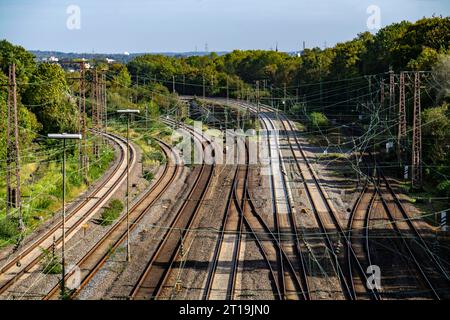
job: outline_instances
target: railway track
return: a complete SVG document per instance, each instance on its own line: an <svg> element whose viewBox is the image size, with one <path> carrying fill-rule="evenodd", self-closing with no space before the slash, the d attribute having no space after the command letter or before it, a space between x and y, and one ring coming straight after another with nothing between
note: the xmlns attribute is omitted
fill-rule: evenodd
<svg viewBox="0 0 450 320"><path fill-rule="evenodd" d="M376 164L378 176L378 182L375 187L391 226L396 236L392 240L407 259L407 266L414 268L419 282L425 290L423 293L432 299L441 300L444 296L448 296L448 290L450 282L447 274L444 268L431 251L423 238L414 225L414 224L401 203L388 180L383 173L380 167ZM400 216L397 215L400 211Z"/></svg>
<svg viewBox="0 0 450 320"><path fill-rule="evenodd" d="M275 221L279 243L281 244L280 249L282 248L285 253L288 253L289 260L298 262L295 269L299 271L299 282L293 285L286 282L283 275L280 280L284 294L287 299L296 298L310 300L308 280L304 258L300 246L296 222L291 199L288 188L285 175L286 171L277 136L278 132L273 122L267 117L261 116L261 121L266 130L271 172L270 177L272 196L274 200L273 208L275 216ZM280 250L280 257L282 269L280 273L284 274L284 260Z"/></svg>
<svg viewBox="0 0 450 320"><path fill-rule="evenodd" d="M408 215L389 182L380 170L380 177L376 180L370 179L364 187L351 212L346 231L341 225L330 206L327 197L323 191L295 135L291 134L294 130L287 117L270 108L263 106L259 111L262 118L267 114L275 112L283 125L284 131L288 133L288 140L295 140L293 144L289 142L296 163L305 185L305 189L320 227L325 236L328 249L337 257L333 244L337 242L345 245L346 261L341 258L336 261L336 265L343 290L348 299L381 299L383 292L372 288L368 288L367 281L366 268L377 262L373 260L370 244L370 222L375 202L380 201L394 231L399 236L394 242L400 253L406 254L423 286L432 298L437 299L441 298L440 292L448 292L449 284L449 277L446 270L438 258L434 255ZM313 202L319 197L313 195L306 181L312 181L313 191L318 192L323 203L318 206ZM301 166L292 145L296 145L305 164ZM237 103L241 106L257 112L256 107L245 103ZM437 282L435 277L430 277L430 273L441 276ZM329 233L337 235L337 239L330 239ZM421 261L426 262L427 266L421 265ZM347 265L347 271L341 266ZM328 211L328 217L324 214ZM392 210L393 205L397 208Z"/></svg>
<svg viewBox="0 0 450 320"><path fill-rule="evenodd" d="M166 229L162 238L158 244L155 251L136 284L129 295L131 299L142 300L147 300L156 299L159 295L169 275L175 260L179 256L183 254L182 250L184 240L197 217L202 202L208 190L210 182L214 172L215 165L209 165L203 162L194 184L182 206L177 212L175 218ZM208 140L204 140L204 137L188 127L184 128L193 134L194 138L201 142L203 150L207 149L212 142ZM166 119L164 121L174 124L171 120ZM215 156L213 151L212 158Z"/></svg>
<svg viewBox="0 0 450 320"><path fill-rule="evenodd" d="M425 241L417 230L380 167L374 162L374 166L377 177L370 177L360 194L350 215L348 232L358 256L364 256L368 266L373 264L381 266L385 276L385 284L380 292L381 296L396 298L401 296L408 297L422 296L433 299L441 299L441 293L448 293L448 277L443 267L432 254ZM410 273L411 277L397 278L398 270L404 270L403 273ZM441 278L433 282L429 274L440 274ZM381 210L374 210L374 202L381 203ZM427 269L422 265L428 260L431 264ZM379 217L377 222L370 222L373 216ZM388 218L383 222L379 222L380 217ZM415 291L410 293L407 288ZM421 250L421 256L416 253ZM373 252L379 253L373 257ZM396 289L395 292L388 289ZM436 285L441 288L437 290ZM368 176L373 175L369 172Z"/></svg>
<svg viewBox="0 0 450 320"><path fill-rule="evenodd" d="M325 240L328 250L334 258L333 261L335 265L336 272L341 283L342 290L347 299L353 300L357 299L354 286L354 282L349 268L353 268L352 265L356 265L356 268L367 290L375 300L381 299L376 289L369 288L367 284L367 276L353 249L341 224L335 213L312 168L295 134L292 124L286 116L267 106L263 106L259 109L262 111L261 117L268 117L263 113L275 115L282 124L284 132L286 132L288 141L296 164L300 175L304 184L305 190L315 216ZM339 246L344 246L350 254L350 258L347 262L337 250ZM253 112L257 112L255 106L240 103L243 106L252 109ZM296 149L300 154L302 161L298 158ZM308 181L313 182L310 187ZM293 146L296 146L295 151ZM289 142L293 140L293 143ZM347 265L347 268L343 267Z"/></svg>
<svg viewBox="0 0 450 320"><path fill-rule="evenodd" d="M248 146L244 143L245 152L240 152L241 155L245 154L245 160L246 166L238 166L232 183L233 187L228 199L221 232L213 256L212 269L207 278L204 294L204 299L229 298L234 298L234 284L239 253L240 235L239 234L242 230L242 221L255 240L269 268L272 279L275 297L279 299L299 299L306 300L310 299L307 279L300 250L298 246L298 237L294 219L291 213L291 204L283 181L276 182L273 173L271 177L272 193L274 201L273 209L277 231L273 233L256 211L248 192L249 161ZM278 145L273 145L274 141L269 135L267 139L271 161L271 170L279 170L279 160ZM275 183L283 184L284 195L280 195ZM301 269L292 263L298 259L303 263ZM284 201L282 210L279 208L282 201ZM237 197L237 188L241 196ZM280 201L276 198L285 197ZM217 268L219 268L219 275L217 275ZM298 273L297 269L303 270Z"/></svg>
<svg viewBox="0 0 450 320"><path fill-rule="evenodd" d="M109 134L102 134L115 143L120 149L120 158L118 163L107 178L80 203L75 206L68 214L66 218L66 242L106 203L126 178L126 143L124 140ZM59 247L62 241L61 234L62 221L58 221L49 230L44 233L10 261L1 267L0 272L0 294L6 293L12 286L25 278L29 273L38 269L43 256L42 249L47 249L52 246ZM135 152L134 148L130 145L130 166L132 167L136 161Z"/></svg>
<svg viewBox="0 0 450 320"><path fill-rule="evenodd" d="M372 261L370 245L370 238L369 234L370 228L370 221L376 199L377 199L377 192L375 188L371 187L371 182L367 181L359 195L350 213L347 229L347 235L354 253L361 264L363 269L366 270L369 266L373 265ZM346 255L349 266L349 277L353 284L357 298L366 299L370 298L366 289L367 280L357 276L358 272L355 267L351 262L352 258L352 253L349 245L346 251ZM381 293L378 293L377 299L381 299Z"/></svg>
<svg viewBox="0 0 450 320"><path fill-rule="evenodd" d="M244 204L245 191L247 183L248 166L238 165L235 171L231 185L232 186L228 196L221 230L214 251L211 269L207 276L203 298L206 300L231 300L235 299L235 295L236 281L243 226L243 218L240 211ZM239 156L242 156L241 153L238 148Z"/></svg>
<svg viewBox="0 0 450 320"><path fill-rule="evenodd" d="M328 197L320 184L315 172L308 160L304 151L296 135L291 121L283 114L277 114L284 128L288 134L288 140L293 139L295 145L299 151L305 165L303 167L299 159L295 156L295 152L292 148L293 144L289 143L293 152L295 160L302 177L310 202L314 203L316 216L323 233L325 234L329 248L336 259L336 266L344 293L348 299L354 300L359 299L355 289L355 272L359 277L358 284L363 286L372 299L379 300L380 295L377 289L368 285L368 278L366 270L361 263L350 240L341 223L330 203ZM342 245L347 253L347 261L338 253L329 236L328 232L336 233L337 239L337 243ZM316 197L312 196L311 188L306 181L313 181L313 187L316 191ZM321 199L322 205L316 203L317 198ZM305 175L306 171L309 175ZM321 209L319 208L325 208L326 210Z"/></svg>
<svg viewBox="0 0 450 320"><path fill-rule="evenodd" d="M76 264L80 273L75 275L80 278L80 283L78 287L70 293L69 298L75 298L101 268L116 249L125 241L127 233L127 226L126 215L123 215L85 255ZM179 160L176 155L172 151L171 147L162 141L158 142L167 160L162 175L152 186L130 209L129 215L130 227L130 232L133 231L142 219L157 202L168 189L179 175L182 167L179 164ZM56 284L53 288L44 298L44 300L57 299L58 297L60 285ZM69 282L71 277L76 273L72 270L66 274L66 283Z"/></svg>

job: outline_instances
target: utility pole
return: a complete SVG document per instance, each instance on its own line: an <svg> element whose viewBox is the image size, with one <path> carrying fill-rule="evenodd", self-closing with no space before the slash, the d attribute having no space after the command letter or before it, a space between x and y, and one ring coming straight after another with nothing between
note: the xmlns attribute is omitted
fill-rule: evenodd
<svg viewBox="0 0 450 320"><path fill-rule="evenodd" d="M256 92L257 108L257 119L259 119L260 109L260 105L259 88L259 81L256 81Z"/></svg>
<svg viewBox="0 0 450 320"><path fill-rule="evenodd" d="M65 267L65 253L66 231L66 210L65 206L66 184L66 139L76 139L80 140L82 138L80 134L68 134L64 133L62 134L48 134L48 138L53 139L58 139L63 140L63 153L62 176L62 227L61 225L62 233L61 260L61 299L65 299L65 288L66 290L65 281L65 274L66 276Z"/></svg>
<svg viewBox="0 0 450 320"><path fill-rule="evenodd" d="M395 100L395 75L393 71L391 70L390 69L389 76L389 106L388 119L392 119L392 113L394 112Z"/></svg>
<svg viewBox="0 0 450 320"><path fill-rule="evenodd" d="M413 126L413 139L412 162L412 187L418 189L422 188L422 167L421 163L422 153L421 110L421 99L420 88L421 84L420 79L420 73L415 71L414 76L414 103Z"/></svg>
<svg viewBox="0 0 450 320"><path fill-rule="evenodd" d="M24 231L24 226L22 212L21 194L20 185L20 171L19 142L18 123L17 100L16 68L14 63L9 68L8 91L7 130L7 148L6 152L7 172L6 181L7 187L6 198L6 215L10 215L11 208L18 208L19 229ZM14 169L15 183L12 183L12 177L13 165ZM13 140L11 137L12 133L14 135Z"/></svg>
<svg viewBox="0 0 450 320"><path fill-rule="evenodd" d="M286 113L287 96L287 92L286 83L284 83L284 99L283 103L284 107L284 113Z"/></svg>
<svg viewBox="0 0 450 320"><path fill-rule="evenodd" d="M211 78L211 85L210 94L213 94L214 90L214 75L212 75Z"/></svg>
<svg viewBox="0 0 450 320"><path fill-rule="evenodd" d="M175 93L176 89L175 91L175 75L173 75L172 78L172 90L173 88L172 93Z"/></svg>
<svg viewBox="0 0 450 320"><path fill-rule="evenodd" d="M227 75L226 82L226 100L227 98L226 102L228 106L229 103L229 80Z"/></svg>
<svg viewBox="0 0 450 320"><path fill-rule="evenodd" d="M146 104L145 109L145 117L146 131L148 131L148 104Z"/></svg>
<svg viewBox="0 0 450 320"><path fill-rule="evenodd" d="M130 151L129 136L130 118L131 114L138 114L139 110L126 109L124 110L117 110L117 113L121 114L125 114L127 117L127 137L126 135L127 143L127 150L126 154L127 164L127 177L126 181L127 181L126 204L126 216L127 236L127 247L126 254L127 252L126 260L131 261L130 235L129 212L129 201L130 195L129 172L129 157Z"/></svg>
<svg viewBox="0 0 450 320"><path fill-rule="evenodd" d="M106 134L107 130L107 123L108 119L107 108L107 104L106 85L106 75L104 74L102 74L102 112L103 118L102 118L104 130L103 130Z"/></svg>
<svg viewBox="0 0 450 320"><path fill-rule="evenodd" d="M94 130L97 129L97 121L98 117L97 112L98 112L97 103L97 71L95 70L93 74L91 96L91 104L92 122L92 126ZM92 151L95 156L97 155L97 142L95 138L94 137L93 142Z"/></svg>
<svg viewBox="0 0 450 320"><path fill-rule="evenodd" d="M80 153L81 160L83 171L84 180L87 184L88 179L87 179L89 167L89 158L87 152L87 123L86 102L85 79L85 66L84 62L81 62L80 67L80 120L81 136L82 134Z"/></svg>
<svg viewBox="0 0 450 320"><path fill-rule="evenodd" d="M103 98L101 90L101 85L102 87L101 81L101 77L100 79L97 70L96 73L96 87L97 105L96 103L97 109L97 129L100 133L102 127L103 111L102 107L103 103Z"/></svg>
<svg viewBox="0 0 450 320"><path fill-rule="evenodd" d="M406 139L407 132L406 112L405 89L405 73L401 71L400 75L399 100L399 125L398 132L397 147L398 159L401 164L402 162L402 149Z"/></svg>
<svg viewBox="0 0 450 320"><path fill-rule="evenodd" d="M203 99L205 99L206 95L205 82L205 78L203 73Z"/></svg>

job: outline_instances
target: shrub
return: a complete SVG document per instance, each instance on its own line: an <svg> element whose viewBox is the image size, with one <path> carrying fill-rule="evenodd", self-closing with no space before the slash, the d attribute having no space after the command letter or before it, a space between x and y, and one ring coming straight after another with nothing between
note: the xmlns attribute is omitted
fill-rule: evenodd
<svg viewBox="0 0 450 320"><path fill-rule="evenodd" d="M44 265L43 269L43 273L48 274L60 274L62 271L62 265L59 260L57 256L54 254L53 250L47 249L42 249L43 257L43 265Z"/></svg>
<svg viewBox="0 0 450 320"><path fill-rule="evenodd" d="M154 174L150 171L145 171L143 176L147 181L151 182L154 178Z"/></svg>
<svg viewBox="0 0 450 320"><path fill-rule="evenodd" d="M101 225L106 226L106 225L110 225L117 219L124 208L124 207L123 203L119 200L118 199L114 199L110 201L109 206L104 209L101 216Z"/></svg>
<svg viewBox="0 0 450 320"><path fill-rule="evenodd" d="M322 127L327 126L329 125L329 121L328 119L323 113L319 112L313 112L309 114L309 121L311 126L316 127Z"/></svg>
<svg viewBox="0 0 450 320"><path fill-rule="evenodd" d="M0 239L7 240L9 240L15 237L19 234L18 228L18 224L16 219L9 217L2 217L0 220Z"/></svg>

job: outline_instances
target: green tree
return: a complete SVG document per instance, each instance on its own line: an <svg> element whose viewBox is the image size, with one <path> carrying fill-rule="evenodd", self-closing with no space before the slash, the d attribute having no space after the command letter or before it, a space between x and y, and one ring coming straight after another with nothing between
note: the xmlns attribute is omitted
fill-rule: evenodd
<svg viewBox="0 0 450 320"><path fill-rule="evenodd" d="M445 99L450 100L450 55L442 55L442 54L438 56L436 64L432 67L434 78L434 84L437 88L437 93L436 98L438 103Z"/></svg>
<svg viewBox="0 0 450 320"><path fill-rule="evenodd" d="M42 131L44 134L50 132L74 132L77 128L78 113L75 101L70 96L64 72L60 66L52 64L43 63L39 65L35 72L30 79L33 84L29 86L24 95L24 101L35 114L38 120L42 125Z"/></svg>
<svg viewBox="0 0 450 320"><path fill-rule="evenodd" d="M8 70L10 65L14 63L16 64L16 79L17 83L22 84L18 86L19 93L23 93L26 88L24 84L28 83L30 75L34 72L35 68L34 56L22 47L20 46L15 46L3 39L0 43L0 68L2 72L6 75L8 75Z"/></svg>

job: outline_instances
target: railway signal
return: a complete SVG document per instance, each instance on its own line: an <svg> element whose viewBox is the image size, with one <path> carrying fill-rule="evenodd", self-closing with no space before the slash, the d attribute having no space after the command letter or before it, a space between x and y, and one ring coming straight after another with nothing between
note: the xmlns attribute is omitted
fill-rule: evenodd
<svg viewBox="0 0 450 320"><path fill-rule="evenodd" d="M61 298L64 299L65 295L65 224L66 218L65 197L66 187L65 183L66 177L66 139L72 139L81 140L82 138L81 134L70 134L64 133L62 134L48 134L48 138L53 139L63 140L63 154L62 175L62 179L63 177L62 184L62 245L61 254L62 252L61 265L62 269L61 274Z"/></svg>
<svg viewBox="0 0 450 320"><path fill-rule="evenodd" d="M126 214L127 220L126 218L127 230L127 258L126 256L127 261L131 261L130 238L129 212L129 196L130 192L129 181L129 148L130 150L129 143L129 136L130 116L133 114L139 114L140 112L139 110L133 109L123 109L121 110L117 110L118 115L119 114L123 114L127 115L127 152L126 156L127 162L127 181L126 204Z"/></svg>

